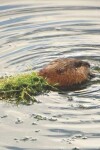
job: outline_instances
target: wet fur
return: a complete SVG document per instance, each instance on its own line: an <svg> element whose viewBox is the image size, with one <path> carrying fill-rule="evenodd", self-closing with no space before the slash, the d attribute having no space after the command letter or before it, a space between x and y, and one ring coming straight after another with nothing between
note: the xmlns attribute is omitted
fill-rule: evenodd
<svg viewBox="0 0 100 150"><path fill-rule="evenodd" d="M53 61L45 67L39 71L39 75L45 78L49 84L53 85L57 84L58 87L71 87L77 85L79 85L89 80L91 75L90 70L90 64L87 62L76 59L70 58L60 58L62 59L58 59Z"/></svg>

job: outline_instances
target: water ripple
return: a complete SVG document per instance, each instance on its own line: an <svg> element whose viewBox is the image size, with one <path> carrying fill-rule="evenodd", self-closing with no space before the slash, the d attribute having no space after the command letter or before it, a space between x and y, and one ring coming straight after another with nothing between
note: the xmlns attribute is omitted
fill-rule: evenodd
<svg viewBox="0 0 100 150"><path fill-rule="evenodd" d="M100 137L100 76L100 8L100 2L96 0L76 1L71 0L70 2L65 0L56 2L56 1L45 0L41 1L23 0L19 2L10 0L1 1L0 12L0 71L1 69L0 75L4 75L8 73L17 73L26 72L34 70L38 70L54 59L64 57L75 57L87 61L91 64L91 70L96 74L95 78L81 88L75 91L70 91L52 92L42 95L36 97L41 103L30 106L23 106L21 105L18 107L10 105L6 105L1 102L0 105L0 123L1 127L0 146L4 149L23 149L33 149L37 150L42 149L48 150L53 149L62 150L66 149L71 150L76 148L86 150L98 150L100 147L99 141ZM16 118L20 120L22 119L22 124L16 124L15 122ZM35 118L34 115L40 117L40 120ZM23 139L28 139L25 141L21 140ZM99 67L99 70L95 69Z"/></svg>

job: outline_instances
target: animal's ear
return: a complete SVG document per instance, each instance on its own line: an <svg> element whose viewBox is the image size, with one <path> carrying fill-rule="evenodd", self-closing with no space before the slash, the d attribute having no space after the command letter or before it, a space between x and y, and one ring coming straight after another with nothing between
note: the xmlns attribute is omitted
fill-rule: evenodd
<svg viewBox="0 0 100 150"><path fill-rule="evenodd" d="M75 67L77 68L82 66L82 61L75 61L74 64Z"/></svg>
<svg viewBox="0 0 100 150"><path fill-rule="evenodd" d="M89 67L90 67L90 64L88 62L84 62L83 60L83 65Z"/></svg>

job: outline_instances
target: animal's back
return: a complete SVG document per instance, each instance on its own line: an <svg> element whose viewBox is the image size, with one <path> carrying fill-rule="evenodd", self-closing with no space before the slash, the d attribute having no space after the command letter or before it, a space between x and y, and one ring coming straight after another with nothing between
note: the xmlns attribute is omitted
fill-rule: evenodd
<svg viewBox="0 0 100 150"><path fill-rule="evenodd" d="M72 58L60 58L62 59L58 59L53 61L45 67L39 71L39 75L45 78L49 84L55 85L53 84L58 84L58 86L63 87L70 87L74 85L80 84L87 81L89 79L90 73L90 66L88 62L87 64L87 62Z"/></svg>

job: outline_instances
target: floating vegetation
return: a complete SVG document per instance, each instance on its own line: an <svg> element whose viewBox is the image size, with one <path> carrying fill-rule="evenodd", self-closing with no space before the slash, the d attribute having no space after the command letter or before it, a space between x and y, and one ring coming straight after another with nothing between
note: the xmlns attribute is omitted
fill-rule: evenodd
<svg viewBox="0 0 100 150"><path fill-rule="evenodd" d="M47 120L47 118L40 115L36 115L34 118L38 120L36 121L43 120Z"/></svg>
<svg viewBox="0 0 100 150"><path fill-rule="evenodd" d="M30 141L34 142L38 140L37 139L32 137L27 136L20 139L16 138L13 139L17 142L18 142L22 141L25 142Z"/></svg>
<svg viewBox="0 0 100 150"><path fill-rule="evenodd" d="M12 76L6 77L0 79L0 100L5 100L9 102L12 102L18 104L22 103L25 104L31 104L35 102L38 102L35 97L36 96L40 94L49 92L51 90L55 90L61 93L62 89L57 90L57 84L56 84L53 86L47 83L47 81L42 77L37 74L39 73L33 72L32 73L28 73L20 74ZM97 78L91 82L92 84L99 83L100 83L100 79L98 78ZM100 71L100 68L98 67L97 66L94 70ZM68 100L72 100L72 97L71 99ZM76 86L75 87L76 89Z"/></svg>
<svg viewBox="0 0 100 150"><path fill-rule="evenodd" d="M100 72L100 67L98 66L97 66L93 69L95 70L99 72Z"/></svg>
<svg viewBox="0 0 100 150"><path fill-rule="evenodd" d="M0 80L0 99L3 100L7 100L9 102L13 102L17 104L21 103L25 104L29 104L32 103L37 102L37 101L34 96L41 94L45 92L49 92L47 91L55 89L55 87L53 87L46 82L46 80L39 76L38 75L37 73L33 72L29 74L24 74L8 77L1 79Z"/></svg>
<svg viewBox="0 0 100 150"><path fill-rule="evenodd" d="M100 84L100 67L99 66L95 66L94 69L94 75L96 77L92 80L92 84Z"/></svg>

